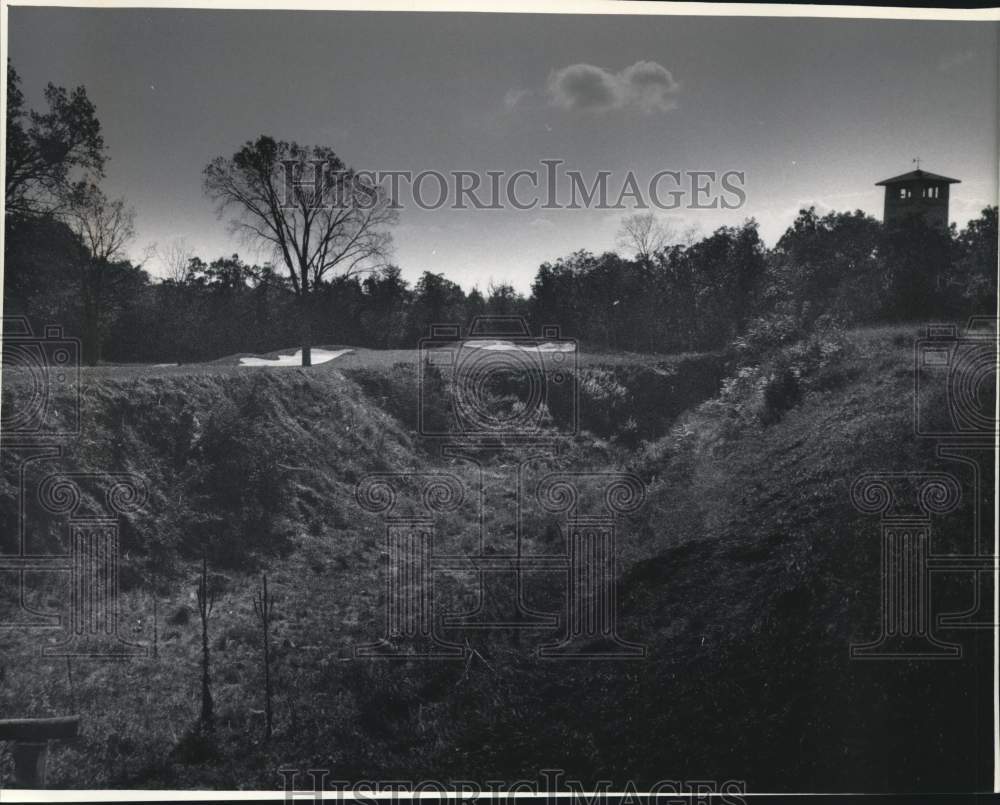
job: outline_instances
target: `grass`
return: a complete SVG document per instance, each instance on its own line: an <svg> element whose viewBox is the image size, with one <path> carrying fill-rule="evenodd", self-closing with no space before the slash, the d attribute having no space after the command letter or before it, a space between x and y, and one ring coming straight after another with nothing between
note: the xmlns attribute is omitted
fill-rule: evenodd
<svg viewBox="0 0 1000 805"><path fill-rule="evenodd" d="M313 369L245 369L223 364L169 368L103 367L82 372L84 435L65 462L78 470L119 468L146 476L152 494L146 513L127 520L122 630L134 642L151 642L151 594L159 597L159 657L119 664L37 659L38 633L4 632L0 712L14 716L83 712L83 737L53 753L51 782L60 787L275 788L278 767L329 768L336 779L536 779L540 768L560 768L579 780L746 779L751 790L869 790L967 788L982 777L988 728L987 640L961 635L966 657L957 663L861 663L848 660L848 644L875 636L878 593L878 524L849 505L848 485L863 471L941 468L930 444L913 438L912 328L878 328L783 350L738 373L713 356L581 356L581 435L552 434L562 451L548 466L576 472L622 469L640 474L649 485L645 507L618 523L622 636L648 646L648 660L635 662L545 662L530 651L552 633L449 632L476 650L468 661L393 664L352 659L353 647L381 635L385 524L356 507L353 486L366 472L427 470L475 478L471 464L426 450L411 434L416 354L357 352ZM208 744L191 731L198 714L200 635L193 599L200 540L222 540L236 562L215 567L220 595L211 623L213 689L219 719ZM273 631L276 733L269 744L261 738L260 639L250 602L262 568L278 600ZM478 550L477 511L465 504L437 524L442 553ZM525 554L555 554L566 549L557 518L533 511L526 516ZM510 494L488 499L486 551L509 551L515 513ZM439 601L450 612L474 602L475 574L458 570L440 576ZM935 524L936 546L967 550L967 526L978 510L968 498L960 512ZM557 577L530 573L524 595L538 609L558 612L563 593ZM482 476L497 490L529 454L510 448L485 459ZM9 528L16 516L15 451L8 451L0 516ZM953 609L968 605L969 586L961 579L934 588ZM38 605L59 602L59 585L49 577L32 590ZM774 384L786 368L796 377L794 395ZM55 521L36 538L54 546L61 526ZM923 403L941 405L932 388Z"/></svg>

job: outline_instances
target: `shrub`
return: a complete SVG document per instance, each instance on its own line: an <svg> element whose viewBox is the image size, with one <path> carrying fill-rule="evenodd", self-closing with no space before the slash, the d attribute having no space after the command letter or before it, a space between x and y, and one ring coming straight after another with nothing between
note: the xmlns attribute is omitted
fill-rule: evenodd
<svg viewBox="0 0 1000 805"><path fill-rule="evenodd" d="M801 326L798 318L790 314L775 313L770 315L756 318L749 322L744 333L734 340L733 346L738 355L745 359L751 356L759 356L767 354L801 337Z"/></svg>

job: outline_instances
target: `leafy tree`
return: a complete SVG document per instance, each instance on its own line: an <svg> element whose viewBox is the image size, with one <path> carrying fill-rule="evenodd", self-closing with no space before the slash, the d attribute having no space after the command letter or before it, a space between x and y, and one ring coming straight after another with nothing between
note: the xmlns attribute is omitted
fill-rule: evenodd
<svg viewBox="0 0 1000 805"><path fill-rule="evenodd" d="M421 336L426 335L430 326L436 324L463 323L465 319L465 295L460 286L444 277L444 275L425 271L415 285L410 318L410 343L415 345Z"/></svg>
<svg viewBox="0 0 1000 805"><path fill-rule="evenodd" d="M242 261L237 254L228 257L218 259L209 264L204 263L200 258L194 257L189 260L186 277L186 282L191 285L204 287L219 291L235 291L255 287L259 282L262 269L255 265L250 265Z"/></svg>
<svg viewBox="0 0 1000 805"><path fill-rule="evenodd" d="M513 286L508 283L495 284L491 282L488 289L489 293L486 302L486 308L489 313L495 315L521 315L524 303L523 297L517 293Z"/></svg>
<svg viewBox="0 0 1000 805"><path fill-rule="evenodd" d="M996 205L983 210L978 218L969 222L956 238L956 256L953 264L954 268L948 279L950 293L954 298L958 315L981 314L995 315L997 308L998 224L998 209Z"/></svg>
<svg viewBox="0 0 1000 805"><path fill-rule="evenodd" d="M791 315L808 326L825 313L845 321L872 319L882 306L886 291L878 258L882 227L878 221L859 210L850 213L832 212L820 217L814 208L800 211L794 223L781 237L770 255L765 293L772 311Z"/></svg>
<svg viewBox="0 0 1000 805"><path fill-rule="evenodd" d="M61 322L70 334L79 332L80 318L80 268L90 257L77 236L66 223L49 215L28 217L22 216L8 216L6 220L4 251L4 306L6 315L26 315L36 323L36 331L41 332L41 326L54 322Z"/></svg>
<svg viewBox="0 0 1000 805"><path fill-rule="evenodd" d="M470 322L478 316L486 314L486 301L478 287L474 286L467 295L465 304L467 320Z"/></svg>
<svg viewBox="0 0 1000 805"><path fill-rule="evenodd" d="M95 108L82 86L70 92L49 82L44 93L48 111L43 113L26 108L18 74L8 61L7 82L5 189L6 211L8 216L38 214L60 208L73 187L74 176L78 171L101 177L106 160L106 150Z"/></svg>
<svg viewBox="0 0 1000 805"><path fill-rule="evenodd" d="M369 344L384 348L404 345L407 308L410 303L412 295L407 282L401 278L401 270L396 265L389 265L366 277L362 284L364 303L360 324Z"/></svg>
<svg viewBox="0 0 1000 805"><path fill-rule="evenodd" d="M589 306L585 298L587 279L598 264L598 258L589 251L580 250L564 258L560 258L553 263L546 262L541 265L532 283L530 308L536 327L548 324L560 325L565 336L585 338L590 331Z"/></svg>

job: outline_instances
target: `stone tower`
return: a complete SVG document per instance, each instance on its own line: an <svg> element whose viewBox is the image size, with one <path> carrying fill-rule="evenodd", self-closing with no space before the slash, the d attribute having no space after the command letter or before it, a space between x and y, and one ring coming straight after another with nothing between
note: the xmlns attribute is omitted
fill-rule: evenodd
<svg viewBox="0 0 1000 805"><path fill-rule="evenodd" d="M912 216L919 216L929 225L947 228L949 221L949 185L961 181L925 171L919 169L878 182L876 186L885 186L884 223L888 225L901 222Z"/></svg>

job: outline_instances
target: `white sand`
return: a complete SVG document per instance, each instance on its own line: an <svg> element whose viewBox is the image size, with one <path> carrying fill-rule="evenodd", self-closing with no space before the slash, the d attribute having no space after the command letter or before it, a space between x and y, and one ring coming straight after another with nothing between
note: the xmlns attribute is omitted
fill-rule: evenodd
<svg viewBox="0 0 1000 805"><path fill-rule="evenodd" d="M474 348L495 351L517 351L530 353L553 352L575 352L575 346L574 342L566 342L556 343L548 342L536 346L518 345L510 341L498 340L480 340L475 339L462 342L462 347Z"/></svg>
<svg viewBox="0 0 1000 805"><path fill-rule="evenodd" d="M240 358L240 366L267 367L282 367L301 366L302 360L302 351L301 349L290 355L280 355L276 358L246 357ZM334 351L321 349L311 349L311 355L312 365L317 365L328 362L354 350L348 349Z"/></svg>

